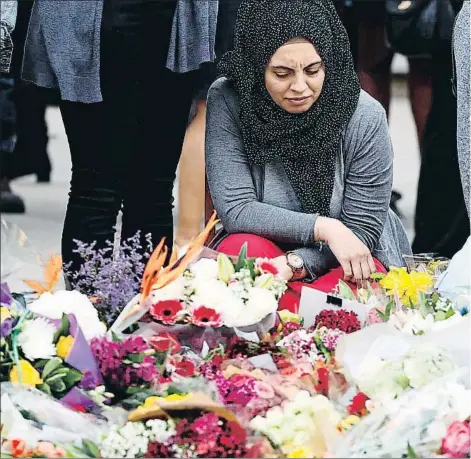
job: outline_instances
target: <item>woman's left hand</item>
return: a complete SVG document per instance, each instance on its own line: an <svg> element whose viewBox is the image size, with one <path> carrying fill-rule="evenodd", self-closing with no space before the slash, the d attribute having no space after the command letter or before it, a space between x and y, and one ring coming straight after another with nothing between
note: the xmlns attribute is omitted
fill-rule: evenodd
<svg viewBox="0 0 471 459"><path fill-rule="evenodd" d="M291 280L293 276L293 272L291 268L288 266L287 259L285 255L283 255L276 258L271 259L271 261L275 266L278 270L279 276L280 277L287 281Z"/></svg>

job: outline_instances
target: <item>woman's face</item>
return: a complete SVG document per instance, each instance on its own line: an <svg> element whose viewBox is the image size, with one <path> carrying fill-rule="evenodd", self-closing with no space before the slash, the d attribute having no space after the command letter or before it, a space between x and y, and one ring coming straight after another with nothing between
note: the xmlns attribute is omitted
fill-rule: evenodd
<svg viewBox="0 0 471 459"><path fill-rule="evenodd" d="M323 63L313 44L301 38L288 42L279 48L272 57L265 70L265 85L268 92L276 104L290 113L304 113L317 101L321 93L325 77L325 71Z"/></svg>

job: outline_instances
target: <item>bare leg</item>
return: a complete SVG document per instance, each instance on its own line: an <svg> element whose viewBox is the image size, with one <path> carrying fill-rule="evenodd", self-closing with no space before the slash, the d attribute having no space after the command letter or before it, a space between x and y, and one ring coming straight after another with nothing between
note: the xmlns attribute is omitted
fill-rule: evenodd
<svg viewBox="0 0 471 459"><path fill-rule="evenodd" d="M190 242L192 238L199 234L201 230L201 224L204 211L205 195L205 156L204 152L205 144L206 106L206 100L200 100L196 102L196 110L195 115L187 129L185 137L180 162L179 193L179 203L178 222L176 238L176 243L179 247L183 247Z"/></svg>
<svg viewBox="0 0 471 459"><path fill-rule="evenodd" d="M420 141L421 143L427 119L431 108L432 92L432 87L431 74L432 68L431 59L409 59L409 73L408 78L409 94L412 110L416 125L419 143Z"/></svg>

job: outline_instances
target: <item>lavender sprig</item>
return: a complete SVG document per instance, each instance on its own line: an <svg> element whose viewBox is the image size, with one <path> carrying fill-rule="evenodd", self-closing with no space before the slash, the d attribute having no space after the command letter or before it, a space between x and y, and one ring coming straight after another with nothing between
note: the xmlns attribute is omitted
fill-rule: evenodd
<svg viewBox="0 0 471 459"><path fill-rule="evenodd" d="M114 242L106 241L106 247L96 250L96 242L86 243L78 240L74 240L77 247L74 251L83 259L79 271L70 271L70 263L65 269L66 275L75 289L89 296L96 296L99 300L95 305L100 317L108 326L112 324L126 304L139 292L141 280L147 260L153 248L151 234L145 235L146 248L142 248L140 232L138 231L134 236L126 240L121 241L119 248L115 251Z"/></svg>

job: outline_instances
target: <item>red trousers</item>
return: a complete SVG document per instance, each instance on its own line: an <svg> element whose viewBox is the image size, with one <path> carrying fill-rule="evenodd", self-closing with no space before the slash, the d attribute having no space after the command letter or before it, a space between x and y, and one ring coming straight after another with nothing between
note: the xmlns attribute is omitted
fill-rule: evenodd
<svg viewBox="0 0 471 459"><path fill-rule="evenodd" d="M228 255L237 256L239 253L243 244L247 242L247 253L249 257L277 258L285 253L275 244L269 240L256 235L246 234L232 234L222 241L217 250ZM332 292L335 288L340 280L344 278L343 268L339 267L334 269L310 283L295 281L288 284L289 288L281 298L279 304L279 310L285 309L295 313L298 311L302 287L312 288L327 293ZM377 272L386 273L385 269L380 262L375 259L374 261L376 266ZM352 290L356 290L356 283L348 283Z"/></svg>

